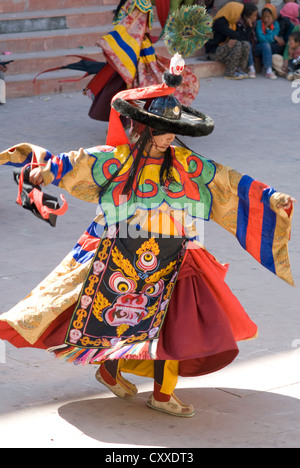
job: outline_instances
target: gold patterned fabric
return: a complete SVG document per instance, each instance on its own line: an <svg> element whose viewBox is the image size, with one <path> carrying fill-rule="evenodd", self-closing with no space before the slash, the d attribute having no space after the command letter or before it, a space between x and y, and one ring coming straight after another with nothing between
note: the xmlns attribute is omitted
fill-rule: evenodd
<svg viewBox="0 0 300 468"><path fill-rule="evenodd" d="M162 161L149 160L139 186L141 195L140 203L135 206L133 212L124 211L123 221L135 232L137 226L142 230L174 236L178 235L178 225L184 227L194 242L197 238L197 231L189 223L193 215L213 220L238 239L239 244L265 267L288 283L293 284L288 248L291 232L293 211L288 213L277 203L286 196L261 183L230 168L195 154L182 148L174 148L174 177L177 183L174 193L164 193L159 186L159 173ZM42 165L42 172L45 185L52 183L79 199L97 204L103 211L82 236L72 251L53 272L22 301L9 311L1 315L1 322L6 322L30 344L34 345L54 320L70 307L76 304L97 250L102 236L99 232L108 223L105 208L99 196L102 184L110 177L112 169L117 167L126 160L129 150L127 146L115 148L104 146L53 155L44 148L26 143L22 143L0 153L0 163L21 167L33 161ZM116 183L112 187L107 199L113 203L115 194L123 188ZM120 174L120 184L126 177L126 172L130 170L133 158L129 159ZM205 204L205 211L197 208ZM130 276L128 269L127 274L134 281L134 277ZM149 190L151 180L151 194ZM119 212L123 213L121 206Z"/></svg>
<svg viewBox="0 0 300 468"><path fill-rule="evenodd" d="M170 298L183 260L185 239L180 237L169 239L151 237L145 240L146 236L142 235L136 239L124 238L120 237L121 229L116 229L114 236L107 237L107 230L101 241L85 281L76 307L71 320L65 342L70 348L63 350L64 357L72 353L75 362L80 362L83 354L85 362L93 363L107 358L114 359L150 359L155 357L155 350ZM88 359L86 350L90 350Z"/></svg>

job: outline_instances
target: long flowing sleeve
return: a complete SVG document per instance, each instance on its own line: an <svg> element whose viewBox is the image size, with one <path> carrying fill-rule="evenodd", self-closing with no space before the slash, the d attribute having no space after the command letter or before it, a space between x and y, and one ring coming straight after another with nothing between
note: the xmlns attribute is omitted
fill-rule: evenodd
<svg viewBox="0 0 300 468"><path fill-rule="evenodd" d="M65 190L78 199L99 204L108 225L128 219L134 215L137 208L142 203L146 210L159 208L165 201L171 209L186 206L190 216L207 220L211 219L223 227L237 238L241 246L261 264L276 275L293 285L288 249L291 232L293 209L289 213L280 207L280 201L288 197L273 188L233 169L206 159L181 148L175 150L174 167L176 184L166 193L160 189L158 181L159 165L155 160L147 165L136 194L137 199L134 204L130 197L121 198L123 185L127 179L132 161L128 159L129 151L128 144L117 148L105 146L53 155L44 148L24 143L0 153L0 164L22 166L32 163L41 165L44 185L53 184ZM125 164L120 173L104 196L100 197L101 188L123 162ZM198 210L202 205L204 212Z"/></svg>
<svg viewBox="0 0 300 468"><path fill-rule="evenodd" d="M237 238L241 246L266 268L290 284L294 285L290 264L288 248L291 232L293 209L289 212L280 207L280 201L285 199L286 195L277 191L273 188L238 172L228 167L215 163L216 167L216 175L209 187L213 198L211 214L211 219L223 227Z"/></svg>
<svg viewBox="0 0 300 468"><path fill-rule="evenodd" d="M3 164L18 167L23 167L28 164L37 165L41 166L44 187L51 183L66 191L76 198L93 203L98 203L101 186L105 183L106 179L102 170L102 165L106 159L114 158L114 152L115 148L105 146L96 147L86 150L81 148L77 151L73 151L56 155L51 154L47 149L27 143L21 143L0 153L0 165Z"/></svg>
<svg viewBox="0 0 300 468"><path fill-rule="evenodd" d="M9 311L1 315L1 322L10 332L10 336L15 337L14 345L19 346L26 346L45 347L42 337L47 328L77 302L81 290L95 253L99 245L102 231L96 221L93 221L89 228L85 231L74 247L54 270L20 302ZM21 168L29 164L40 164L42 169L44 185L53 184L60 188L64 189L77 198L98 204L100 187L106 180L102 168L103 163L109 158L114 160L114 147L99 147L54 155L44 148L26 143L22 143L0 153L0 165L6 165Z"/></svg>

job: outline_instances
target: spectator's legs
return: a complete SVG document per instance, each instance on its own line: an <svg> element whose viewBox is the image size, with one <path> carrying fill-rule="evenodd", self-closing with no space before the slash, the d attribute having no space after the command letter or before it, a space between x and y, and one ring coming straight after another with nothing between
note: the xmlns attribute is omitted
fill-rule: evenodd
<svg viewBox="0 0 300 468"><path fill-rule="evenodd" d="M257 43L255 49L255 55L259 57L262 57L262 63L265 70L272 68L272 52L271 47L269 43Z"/></svg>
<svg viewBox="0 0 300 468"><path fill-rule="evenodd" d="M249 63L250 47L250 43L246 41L241 41L243 42L237 42L237 45L240 44L239 49L240 47L240 64L239 68L244 71L247 69L248 61Z"/></svg>
<svg viewBox="0 0 300 468"><path fill-rule="evenodd" d="M244 41L243 42L237 41L233 47L230 47L226 44L219 46L216 51L215 56L216 60L221 62L225 64L225 77L231 77L238 73L247 66L249 56L250 44Z"/></svg>
<svg viewBox="0 0 300 468"><path fill-rule="evenodd" d="M4 73L0 71L0 104L5 104L6 102L6 86L4 78Z"/></svg>

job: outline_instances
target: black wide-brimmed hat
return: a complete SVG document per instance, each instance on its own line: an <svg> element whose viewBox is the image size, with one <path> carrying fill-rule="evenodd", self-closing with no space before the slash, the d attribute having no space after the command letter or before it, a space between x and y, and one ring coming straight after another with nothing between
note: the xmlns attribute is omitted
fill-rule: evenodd
<svg viewBox="0 0 300 468"><path fill-rule="evenodd" d="M146 101L141 102L134 100L125 100L120 97L113 101L112 106L115 110L123 116L140 123L148 126L160 132L196 137L208 135L214 130L214 122L209 116L193 108L181 105L179 101L172 95L170 96L163 96L156 98L150 103L149 108Z"/></svg>
<svg viewBox="0 0 300 468"><path fill-rule="evenodd" d="M173 95L176 89L163 82L163 84L142 88L138 88L122 91L113 98L107 138L107 144L113 146L118 146L127 143L128 139L120 119L121 115L135 122L138 122L162 133L173 133L177 135L182 135L196 137L209 135L214 129L214 122L212 118L205 114L193 108L182 105Z"/></svg>

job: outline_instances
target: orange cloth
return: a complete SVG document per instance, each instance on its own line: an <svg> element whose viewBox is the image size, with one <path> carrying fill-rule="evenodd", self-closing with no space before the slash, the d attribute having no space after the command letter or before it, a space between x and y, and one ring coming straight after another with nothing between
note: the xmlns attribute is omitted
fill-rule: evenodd
<svg viewBox="0 0 300 468"><path fill-rule="evenodd" d="M236 29L236 25L239 19L240 18L244 8L244 5L236 2L229 2L222 8L221 8L215 16L213 20L215 22L218 18L225 17L229 24L229 28L235 31Z"/></svg>
<svg viewBox="0 0 300 468"><path fill-rule="evenodd" d="M267 4L262 8L264 9L266 8L270 10L273 17L274 22L276 20L278 15L277 14L277 10L275 5L269 3Z"/></svg>

